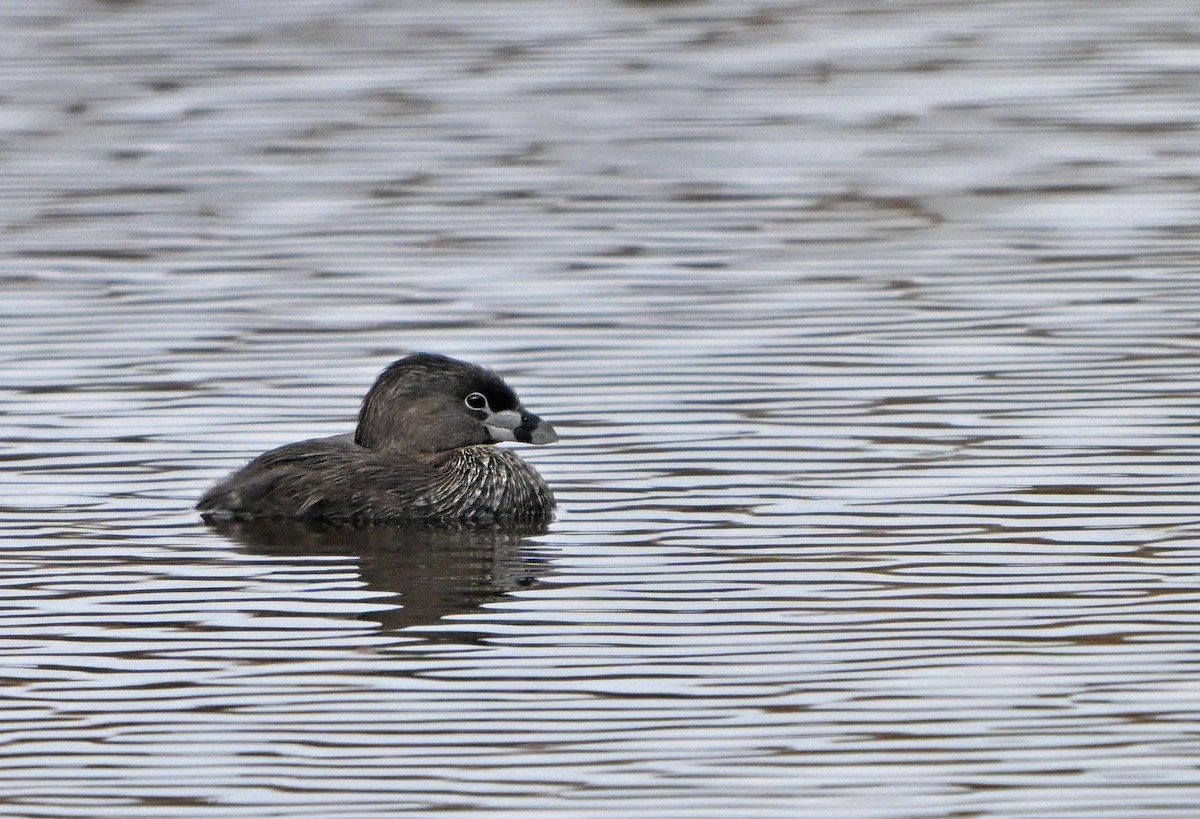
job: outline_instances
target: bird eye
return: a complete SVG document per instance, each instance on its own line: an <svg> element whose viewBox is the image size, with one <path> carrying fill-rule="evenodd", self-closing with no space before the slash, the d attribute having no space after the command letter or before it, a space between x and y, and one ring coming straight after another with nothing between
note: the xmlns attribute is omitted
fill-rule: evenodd
<svg viewBox="0 0 1200 819"><path fill-rule="evenodd" d="M482 393L474 392L465 397L465 403L467 407L473 410L484 410L489 406L486 398Z"/></svg>

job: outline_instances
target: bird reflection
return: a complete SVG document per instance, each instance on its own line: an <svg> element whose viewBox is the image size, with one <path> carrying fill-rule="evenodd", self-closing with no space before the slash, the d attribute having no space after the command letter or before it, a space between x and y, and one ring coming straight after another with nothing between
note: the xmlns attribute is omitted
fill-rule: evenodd
<svg viewBox="0 0 1200 819"><path fill-rule="evenodd" d="M367 589L397 596L398 608L364 614L362 618L377 621L390 630L434 623L448 615L471 611L514 590L530 585L544 569L544 562L521 547L528 536L544 531L545 527L524 530L498 529L450 529L375 527L359 529L327 528L291 521L255 520L215 523L212 527L257 555L306 557L331 555L353 557Z"/></svg>

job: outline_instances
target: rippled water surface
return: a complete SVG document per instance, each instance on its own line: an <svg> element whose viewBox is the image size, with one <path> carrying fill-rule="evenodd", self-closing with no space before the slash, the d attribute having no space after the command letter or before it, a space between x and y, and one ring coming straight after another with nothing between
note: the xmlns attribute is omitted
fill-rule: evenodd
<svg viewBox="0 0 1200 819"><path fill-rule="evenodd" d="M0 254L0 669L0 813L15 817L384 817L403 813L538 817L1194 817L1200 798L1200 543L1195 502L1200 284L1200 21L1191 2L488 2L49 2L0 8ZM496 367L563 436L558 446L522 450L557 490L562 514L546 534L211 530L189 508L206 485L270 445L350 430L361 394L382 366L409 349L436 350Z"/></svg>

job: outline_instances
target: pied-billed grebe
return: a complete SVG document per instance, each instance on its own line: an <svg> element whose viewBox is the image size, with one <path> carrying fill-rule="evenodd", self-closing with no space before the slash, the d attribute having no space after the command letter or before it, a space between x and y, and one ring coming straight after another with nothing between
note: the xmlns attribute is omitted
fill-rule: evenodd
<svg viewBox="0 0 1200 819"><path fill-rule="evenodd" d="M208 519L290 518L353 525L406 522L448 525L510 525L545 523L553 517L554 497L539 473L512 452L491 445L503 440L547 445L558 440L554 428L524 408L514 392L495 372L441 355L417 352L395 361L381 373L362 402L355 434L297 442L266 452L207 491L195 506Z"/></svg>

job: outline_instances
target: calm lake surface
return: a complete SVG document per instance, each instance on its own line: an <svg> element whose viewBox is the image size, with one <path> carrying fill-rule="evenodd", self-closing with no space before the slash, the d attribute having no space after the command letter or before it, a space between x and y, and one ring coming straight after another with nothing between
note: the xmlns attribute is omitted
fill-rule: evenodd
<svg viewBox="0 0 1200 819"><path fill-rule="evenodd" d="M1200 21L1193 2L765 2L519 2L306 0L286 3L52 0L0 6L0 459L0 813L6 817L378 817L399 815L551 817L1195 817L1200 799L1200 426ZM208 484L270 446L351 429L360 398L379 369L412 348L443 352L497 368L563 436L558 446L520 450L556 488L562 514L545 534L210 530L189 508Z"/></svg>

